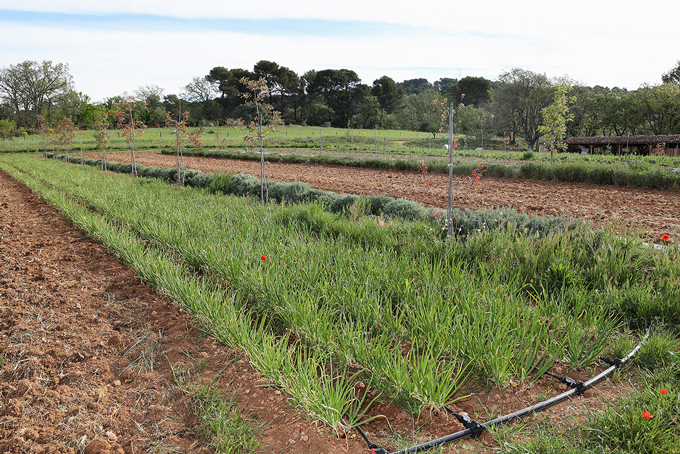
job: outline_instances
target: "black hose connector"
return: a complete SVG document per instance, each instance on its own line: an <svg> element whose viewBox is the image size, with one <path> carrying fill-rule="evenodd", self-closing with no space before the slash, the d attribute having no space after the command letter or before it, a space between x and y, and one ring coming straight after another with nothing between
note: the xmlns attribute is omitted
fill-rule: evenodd
<svg viewBox="0 0 680 454"><path fill-rule="evenodd" d="M600 357L600 361L611 366L620 367L623 363L621 359L617 358L616 358L613 360L608 359L606 358Z"/></svg>
<svg viewBox="0 0 680 454"><path fill-rule="evenodd" d="M585 383L581 381L577 381L569 377L557 375L546 371L545 374L557 379L561 382L568 385L572 389L576 390L576 395L582 394L586 389Z"/></svg>
<svg viewBox="0 0 680 454"><path fill-rule="evenodd" d="M576 395L578 395L582 394L585 390L585 384L581 381L576 381L568 377L564 377L564 378L563 382L570 386L570 388L571 388L576 390Z"/></svg>
<svg viewBox="0 0 680 454"><path fill-rule="evenodd" d="M477 422L477 421L472 419L466 414L460 414L450 411L457 419L465 428L470 430L471 434L470 436L474 439L478 438L482 433L486 429ZM448 407L446 407L449 411Z"/></svg>

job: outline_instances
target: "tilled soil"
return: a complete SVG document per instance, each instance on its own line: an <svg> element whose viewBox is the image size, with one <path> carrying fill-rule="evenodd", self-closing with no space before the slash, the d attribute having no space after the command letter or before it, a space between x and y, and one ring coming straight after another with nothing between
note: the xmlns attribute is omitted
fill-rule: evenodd
<svg viewBox="0 0 680 454"><path fill-rule="evenodd" d="M675 243L680 239L680 190L660 190L549 181L482 177L477 185L471 185L468 177L454 176L455 197L454 206L462 209L512 206L519 211L530 215L574 217L588 221L598 228L606 224L620 222L639 229L648 240L658 242L662 235L669 234ZM448 176L440 174L423 175L417 172L409 172L329 166L276 163L269 163L266 167L267 179L288 182L300 181L309 183L314 188L338 193L363 195L380 194L419 201L426 206L446 207L448 195ZM185 157L185 166L207 172L219 171L247 173L259 177L261 163L252 161ZM169 167L176 166L176 157L155 152L137 153L137 162L146 166ZM121 162L131 162L129 153L109 154L109 159Z"/></svg>
<svg viewBox="0 0 680 454"><path fill-rule="evenodd" d="M366 444L354 431L345 438L337 438L328 428L303 418L290 404L285 393L266 385L240 353L230 350L198 330L187 314L148 286L101 245L84 235L22 185L0 171L0 452L71 453L214 452L197 429L198 423L191 414L191 401L173 375L183 370L204 384L216 378L223 392L237 400L245 420L260 427L262 453L320 453L365 452ZM272 164L267 168L271 179L308 181L316 188L352 193L381 193L427 200L420 174ZM394 449L397 439L413 444L463 430L455 418L428 412L415 421L403 410L378 399L367 415L379 417L364 427L369 437L381 446ZM529 389L481 390L453 404L455 410L482 421L523 408L564 391L565 387L546 377ZM608 380L593 390L532 418L544 425L548 421L561 431L580 422L585 408L597 407L628 387ZM189 166L206 170L229 170L257 174L259 163L187 158ZM495 441L487 432L479 439L453 444L454 452L485 452ZM172 166L172 158L146 152L138 158L145 165ZM678 194L665 190L666 207L678 206ZM497 180L488 179L469 195L486 192ZM571 373L572 378L585 380L589 373ZM546 212L541 201L532 201L538 212ZM530 201L541 194L524 194ZM571 196L579 200L585 195L578 193ZM664 215L678 225L668 211ZM660 197L649 194L649 202ZM114 156L121 162L124 154Z"/></svg>

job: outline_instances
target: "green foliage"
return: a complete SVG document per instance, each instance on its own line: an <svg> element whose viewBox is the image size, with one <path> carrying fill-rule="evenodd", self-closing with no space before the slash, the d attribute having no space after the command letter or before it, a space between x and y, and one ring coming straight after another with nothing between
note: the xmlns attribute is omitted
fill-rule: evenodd
<svg viewBox="0 0 680 454"><path fill-rule="evenodd" d="M405 199L397 199L386 204L383 209L383 212L385 216L393 218L411 220L416 220L424 218L426 211L424 207L417 202Z"/></svg>
<svg viewBox="0 0 680 454"><path fill-rule="evenodd" d="M629 397L621 397L614 404L610 404L602 413L596 413L592 416L586 436L585 443L586 447L602 447L601 452L624 452L654 454L680 454L680 445L677 441L680 436L680 427L676 419L680 413L680 393L677 389L677 383L669 380L662 387L668 390L668 394L662 394L659 387L649 387ZM642 417L644 412L649 412L649 418Z"/></svg>
<svg viewBox="0 0 680 454"><path fill-rule="evenodd" d="M275 200L280 203L301 203L306 201L315 200L315 195L312 191L311 187L308 183L298 182L286 183L288 182L277 182L270 185L269 190L269 194L270 198Z"/></svg>
<svg viewBox="0 0 680 454"><path fill-rule="evenodd" d="M361 197L356 195L342 195L334 200L329 206L330 211L333 213L342 213L346 214L350 209L350 207L361 200Z"/></svg>
<svg viewBox="0 0 680 454"><path fill-rule="evenodd" d="M674 352L680 352L680 341L678 340L677 333L673 333L672 329L663 329L656 328L650 335L646 342L643 345L635 360L639 364L646 368L651 369L669 366L675 364L680 366L680 359Z"/></svg>
<svg viewBox="0 0 680 454"><path fill-rule="evenodd" d="M384 207L389 203L395 200L395 198L381 194L371 195L366 198L367 206L368 213L375 216L381 215L384 211Z"/></svg>
<svg viewBox="0 0 680 454"><path fill-rule="evenodd" d="M234 194L242 196L259 196L260 192L260 180L253 176L248 174L238 173L231 178L231 186Z"/></svg>
<svg viewBox="0 0 680 454"><path fill-rule="evenodd" d="M12 133L16 127L16 123L12 120L0 119L0 138L7 139L11 137Z"/></svg>
<svg viewBox="0 0 680 454"><path fill-rule="evenodd" d="M229 194L233 192L232 180L235 174L233 173L223 173L219 172L214 174L213 180L208 187L208 191L211 193L216 193Z"/></svg>
<svg viewBox="0 0 680 454"><path fill-rule="evenodd" d="M147 166L140 172L140 176L151 178L158 178L159 176L160 168L153 166Z"/></svg>
<svg viewBox="0 0 680 454"><path fill-rule="evenodd" d="M213 383L203 385L191 382L189 378L182 384L186 389L186 393L191 396L192 410L200 422L198 432L204 436L215 446L216 452L226 454L257 450L260 445L258 440L259 428L252 422L244 419L235 399L224 397ZM178 373L173 370L177 378Z"/></svg>
<svg viewBox="0 0 680 454"><path fill-rule="evenodd" d="M548 151L551 153L551 161L555 152L565 152L567 145L564 141L567 131L567 123L573 120L573 114L569 113L569 104L576 101L575 97L568 98L567 93L571 90L571 86L561 84L557 84L553 103L542 109L543 119L544 124L538 128L539 133L542 134L547 144Z"/></svg>

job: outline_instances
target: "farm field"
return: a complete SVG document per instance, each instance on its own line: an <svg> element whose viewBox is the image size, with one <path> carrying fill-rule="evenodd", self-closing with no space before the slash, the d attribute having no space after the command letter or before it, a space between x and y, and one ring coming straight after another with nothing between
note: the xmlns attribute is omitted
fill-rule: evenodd
<svg viewBox="0 0 680 454"><path fill-rule="evenodd" d="M0 170L0 250L3 260L0 308L8 322L0 326L2 393L12 399L0 409L6 421L0 440L2 449L71 452L136 452L145 451L206 452L215 448L189 410L196 406L196 384L214 381L238 402L237 427L258 427L261 446L247 449L253 452L365 452L366 445L353 428L360 423L371 440L389 449L400 449L460 430L462 425L443 411L445 404L482 422L559 394L569 388L541 371L548 370L584 381L601 371L597 356L622 357L635 344L650 321L658 324L632 370L628 368L579 397L481 437L452 444L452 452L508 452L541 431L569 432L600 410L620 396L650 395L645 402L655 413L654 428L641 427L637 419L622 440L669 447L678 430L677 368L663 369L678 353L677 332L679 296L677 259L671 249L652 251L635 238L619 239L611 232L593 232L583 226L542 238L510 229L472 235L464 242L442 242L425 222L335 217L312 206L264 207L253 201L195 190L25 155L0 157L1 168L26 184L100 243L87 238L21 185ZM381 193L411 198L403 179L425 188L419 174L354 174L355 169L300 166L299 173L324 174L336 192L349 192L367 180L381 180ZM616 447L620 436L601 429L600 442L583 431L595 452ZM279 165L282 176L294 173L288 165ZM657 389L671 389L668 401ZM609 219L591 219L603 226ZM640 364L652 371L649 379Z"/></svg>
<svg viewBox="0 0 680 454"><path fill-rule="evenodd" d="M0 355L5 367L13 356L17 358L16 368L0 367L3 425L0 429L0 451L5 452L28 452L81 453L91 444L91 453L174 452L209 453L215 449L195 430L200 424L187 408L193 404L173 378L173 368L190 371L195 379L207 382L217 377L222 392L229 396L235 395L245 418L256 417L263 426L261 452L311 452L360 452L364 447L354 439L340 440L302 418L286 404L285 397L274 389L260 387L262 379L242 355L201 333L189 315L158 295L155 289L141 282L133 270L123 265L102 245L84 235L27 188L0 170Z"/></svg>
<svg viewBox="0 0 680 454"><path fill-rule="evenodd" d="M279 126L264 144L267 151L283 153L317 153L333 156L356 157L377 157L403 159L428 157L445 159L447 152L441 147L448 142L446 134L439 134L435 137L430 133L396 130L371 130L289 126ZM480 160L507 165L518 165L526 159L526 144L518 143L512 148L500 139L491 140L487 137L482 143L481 136L470 136L457 133L456 137L459 141L458 158L466 160ZM603 154L583 155L575 153L559 153L554 156L555 162L585 162L607 164L623 164L631 161L638 165L667 169L680 169L680 157ZM250 145L243 141L243 132L229 127L206 127L201 136L201 149L242 150ZM137 142L139 151L155 151L173 149L175 137L171 128L147 128ZM29 152L43 149L43 139L37 135L28 135L24 137L0 141L0 152ZM93 130L76 131L70 152L77 155L81 150L89 153L98 149ZM129 150L128 144L119 130L111 130L110 149L114 151ZM550 153L531 153L531 160L538 162L551 162ZM47 152L54 146L48 145ZM481 145L484 150L478 150Z"/></svg>
<svg viewBox="0 0 680 454"><path fill-rule="evenodd" d="M470 187L468 177L454 176L456 195L454 206L465 209L512 206L521 212L532 215L572 217L588 221L597 228L618 221L637 227L646 234L649 241L657 241L664 233L680 240L680 190L659 190L548 181L483 177L478 185ZM267 166L267 179L288 182L301 181L321 190L362 195L383 194L393 197L415 200L426 206L447 207L448 175L429 174L431 185L425 185L422 173L314 165L271 163ZM186 167L208 172L239 172L259 176L259 162L242 160L203 158L189 156L184 158ZM167 167L176 166L176 157L151 151L137 153L137 162L146 166ZM108 159L119 162L130 162L130 153L110 153ZM88 154L89 158L98 159L98 155Z"/></svg>

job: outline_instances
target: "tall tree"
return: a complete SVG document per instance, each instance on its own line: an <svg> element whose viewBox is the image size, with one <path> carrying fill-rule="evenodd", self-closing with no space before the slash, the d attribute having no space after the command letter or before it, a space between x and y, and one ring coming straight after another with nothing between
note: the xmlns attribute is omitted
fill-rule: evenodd
<svg viewBox="0 0 680 454"><path fill-rule="evenodd" d="M444 93L449 87L458 83L458 79L456 78L440 78L440 79L434 82L433 84L434 88L440 92L440 93Z"/></svg>
<svg viewBox="0 0 680 454"><path fill-rule="evenodd" d="M430 89L418 94L413 94L405 97L404 102L404 108L399 112L397 116L402 128L427 132L429 132L435 135L439 132L441 120L441 111L438 107L437 101L440 101L440 95L435 89Z"/></svg>
<svg viewBox="0 0 680 454"><path fill-rule="evenodd" d="M53 108L65 99L72 91L72 78L67 64L58 63L53 65L51 61L44 61L40 63L28 60L21 63L0 70L0 96L10 107L18 121L26 125L35 122L36 116L42 113L46 113L48 122Z"/></svg>
<svg viewBox="0 0 680 454"><path fill-rule="evenodd" d="M381 108L388 114L393 114L401 107L404 95L404 90L403 86L398 85L394 80L387 76L382 76L381 78L374 80L371 92L372 95L377 98Z"/></svg>
<svg viewBox="0 0 680 454"><path fill-rule="evenodd" d="M464 104L476 107L480 107L487 104L490 100L491 81L481 77L477 77L467 76L459 81L454 85L449 86L445 93L448 99L457 103L461 102L464 94Z"/></svg>
<svg viewBox="0 0 680 454"><path fill-rule="evenodd" d="M567 96L572 87L566 85L557 84L553 103L542 109L543 119L543 124L539 128L539 133L545 137L547 147L551 154L551 162L552 164L555 152L565 152L567 145L564 141L566 137L567 127L567 122L571 120L573 116L569 111L569 104L575 102L576 98Z"/></svg>
<svg viewBox="0 0 680 454"><path fill-rule="evenodd" d="M662 75L662 83L671 83L680 84L680 59L674 68L671 69L667 72Z"/></svg>
<svg viewBox="0 0 680 454"><path fill-rule="evenodd" d="M329 69L316 72L314 79L307 89L310 94L320 94L323 98L327 106L332 109L332 113L328 119L333 126L338 127L347 127L351 118L357 102L361 100L366 90L359 87L361 81L358 75L354 71L346 69L334 70L336 69Z"/></svg>
<svg viewBox="0 0 680 454"><path fill-rule="evenodd" d="M405 80L399 84L404 88L404 90L406 95L419 94L425 91L430 90L434 88L432 84L428 80L424 78L416 78L414 79Z"/></svg>
<svg viewBox="0 0 680 454"><path fill-rule="evenodd" d="M533 150L541 135L539 128L542 122L542 109L546 107L552 102L553 94L552 84L545 74L534 73L528 70L516 68L509 72L501 74L494 102L501 104L502 110L510 116L509 120L517 125L522 132L530 150Z"/></svg>
<svg viewBox="0 0 680 454"><path fill-rule="evenodd" d="M238 92L231 86L230 82L234 76L227 68L220 66L211 69L208 75L205 76L206 80L214 84L221 94L222 115L226 117L228 101L233 97L238 96Z"/></svg>
<svg viewBox="0 0 680 454"><path fill-rule="evenodd" d="M220 92L213 82L209 81L207 76L202 77L194 77L191 82L183 87L184 96L188 101L205 103L210 101L220 94Z"/></svg>
<svg viewBox="0 0 680 454"><path fill-rule="evenodd" d="M364 129L378 128L382 128L386 117L386 112L381 106L377 97L369 94L364 96L358 107L357 112L353 117L353 123L354 125Z"/></svg>
<svg viewBox="0 0 680 454"><path fill-rule="evenodd" d="M638 105L638 109L642 114L652 135L656 135L677 134L680 130L680 84L675 84L668 83L656 86L644 85L637 91Z"/></svg>
<svg viewBox="0 0 680 454"><path fill-rule="evenodd" d="M221 93L221 101L223 112L223 116L228 116L231 110L237 106L245 103L245 99L243 98L243 94L248 93L248 89L240 80L244 78L251 79L254 77L252 72L239 68L228 69L220 66L212 68L206 78L207 80L215 84Z"/></svg>
<svg viewBox="0 0 680 454"><path fill-rule="evenodd" d="M148 103L159 103L162 98L164 94L164 89L157 85L151 84L138 87L135 91L134 95L136 99L142 102ZM152 107L158 106L154 104Z"/></svg>
<svg viewBox="0 0 680 454"><path fill-rule="evenodd" d="M300 82L299 78L295 72L286 67L278 65L277 63L265 60L261 60L255 64L253 73L256 77L265 79L266 83L269 88L268 102L279 112L283 112L288 103L290 99L295 105L295 95L297 94Z"/></svg>

